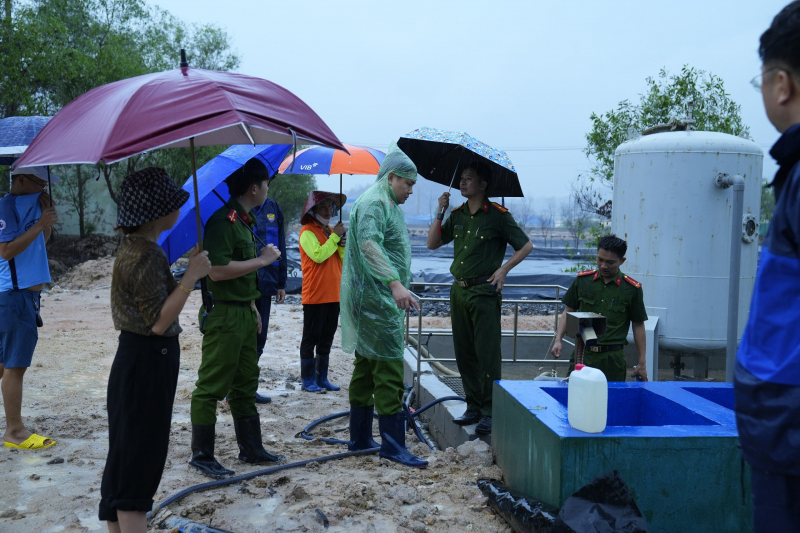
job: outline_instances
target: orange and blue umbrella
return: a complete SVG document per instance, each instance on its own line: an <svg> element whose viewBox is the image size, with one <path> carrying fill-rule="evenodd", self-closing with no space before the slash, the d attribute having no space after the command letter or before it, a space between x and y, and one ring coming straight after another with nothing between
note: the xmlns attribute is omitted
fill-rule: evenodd
<svg viewBox="0 0 800 533"><path fill-rule="evenodd" d="M298 151L294 157L287 158L280 166L278 172L282 174L309 174L340 175L340 196L342 192L342 174L357 175L377 175L381 164L386 154L378 150L363 146L344 144L347 152L323 146L315 146ZM341 209L339 217L341 222Z"/></svg>

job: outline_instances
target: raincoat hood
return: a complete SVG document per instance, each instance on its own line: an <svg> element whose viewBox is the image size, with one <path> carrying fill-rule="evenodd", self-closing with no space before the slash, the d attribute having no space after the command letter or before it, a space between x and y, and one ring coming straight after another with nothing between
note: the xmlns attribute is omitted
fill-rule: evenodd
<svg viewBox="0 0 800 533"><path fill-rule="evenodd" d="M312 208L328 198L332 198L337 205L338 209L341 209L345 203L347 198L346 195L331 192L321 191L311 191L303 209L303 214L300 220L300 224L304 225L314 220L314 214L311 212Z"/></svg>

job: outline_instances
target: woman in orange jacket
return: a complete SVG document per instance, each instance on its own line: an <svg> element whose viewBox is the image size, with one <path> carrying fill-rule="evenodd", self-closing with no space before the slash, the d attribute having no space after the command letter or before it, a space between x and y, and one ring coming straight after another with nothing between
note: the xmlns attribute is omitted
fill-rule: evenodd
<svg viewBox="0 0 800 533"><path fill-rule="evenodd" d="M302 300L304 316L303 335L300 348L302 389L309 392L319 392L323 390L336 391L341 389L328 380L329 355L338 323L340 287L346 238L344 226L340 220L332 229L329 224L336 209L341 209L347 198L343 195L321 191L312 191L307 200L301 220L302 227L299 238L303 279L302 288Z"/></svg>

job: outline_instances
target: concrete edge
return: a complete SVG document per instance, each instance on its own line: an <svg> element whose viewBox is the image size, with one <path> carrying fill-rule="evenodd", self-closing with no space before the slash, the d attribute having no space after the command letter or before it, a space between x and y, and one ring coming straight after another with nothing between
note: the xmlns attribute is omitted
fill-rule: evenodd
<svg viewBox="0 0 800 533"><path fill-rule="evenodd" d="M436 441L440 448L457 447L466 442L478 439L482 440L491 446L491 435L484 436L475 434L476 424L468 426L459 426L453 423L453 419L463 415L466 410L466 403L459 401L447 401L438 404L426 411L422 416L429 424L429 432ZM442 397L459 395L438 379L432 370L431 365L423 361L420 366L420 397L414 401L421 406ZM417 366L416 351L412 348L407 346L404 352L404 382L413 385Z"/></svg>

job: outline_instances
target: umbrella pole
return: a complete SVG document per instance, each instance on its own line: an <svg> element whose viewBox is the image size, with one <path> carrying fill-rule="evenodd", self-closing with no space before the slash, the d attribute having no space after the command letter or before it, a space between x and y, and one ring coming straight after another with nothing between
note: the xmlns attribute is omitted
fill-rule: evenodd
<svg viewBox="0 0 800 533"><path fill-rule="evenodd" d="M452 188L458 168L460 163L461 157L463 155L463 151L460 152L458 161L454 170L448 190L448 194L451 192ZM445 210L443 207L437 216L437 218L439 221L439 226L437 234L441 235L441 228Z"/></svg>
<svg viewBox="0 0 800 533"><path fill-rule="evenodd" d="M342 175L340 172L340 183L339 200L341 203L342 195ZM342 216L343 204L341 204L339 210L339 222L342 222Z"/></svg>
<svg viewBox="0 0 800 533"><path fill-rule="evenodd" d="M200 252L203 248L202 231L202 222L200 210L198 191L198 187L197 170L195 154L194 138L193 137L189 139L190 145L190 154L193 177L193 184L194 200L196 216L197 235L198 243L197 245Z"/></svg>
<svg viewBox="0 0 800 533"><path fill-rule="evenodd" d="M51 180L50 166L48 165L46 166L48 181L48 191L50 198L50 207L54 206L53 205L53 194Z"/></svg>
<svg viewBox="0 0 800 533"><path fill-rule="evenodd" d="M190 137L190 156L192 168L193 180L194 201L195 205L196 219L198 242L197 246L199 251L203 251L202 228L202 223L198 190L197 168L195 154L194 138ZM201 287L201 292L204 309L204 318L213 310L213 298L207 287L207 276L200 279Z"/></svg>

